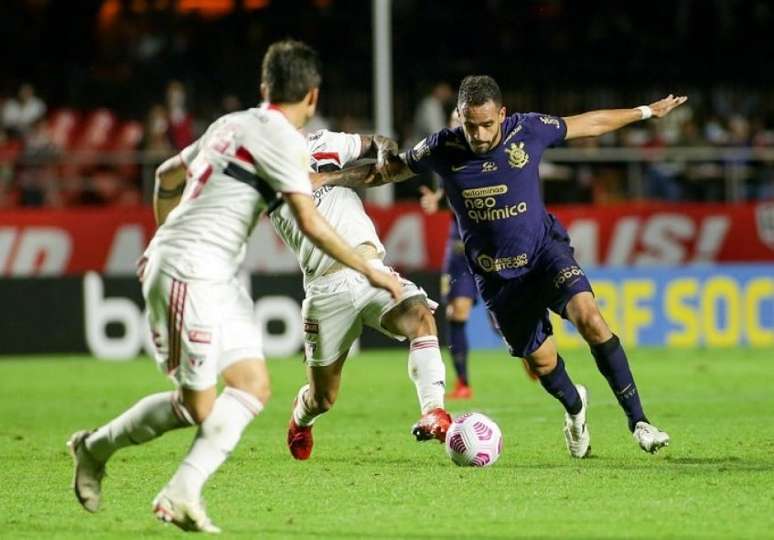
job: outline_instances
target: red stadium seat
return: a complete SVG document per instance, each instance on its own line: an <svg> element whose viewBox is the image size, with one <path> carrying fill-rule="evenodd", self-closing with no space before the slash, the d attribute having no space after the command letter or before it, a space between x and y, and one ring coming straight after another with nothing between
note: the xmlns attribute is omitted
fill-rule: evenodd
<svg viewBox="0 0 774 540"><path fill-rule="evenodd" d="M115 131L110 147L115 150L135 150L139 145L143 136L143 126L140 122L134 121L128 121L121 124Z"/></svg>
<svg viewBox="0 0 774 540"><path fill-rule="evenodd" d="M74 145L76 150L99 150L108 147L111 141L111 135L118 122L114 113L108 109L102 108L92 112L84 119L82 129Z"/></svg>
<svg viewBox="0 0 774 540"><path fill-rule="evenodd" d="M57 147L64 148L69 148L72 144L80 122L80 114L72 109L58 109L49 114L47 124L52 140Z"/></svg>

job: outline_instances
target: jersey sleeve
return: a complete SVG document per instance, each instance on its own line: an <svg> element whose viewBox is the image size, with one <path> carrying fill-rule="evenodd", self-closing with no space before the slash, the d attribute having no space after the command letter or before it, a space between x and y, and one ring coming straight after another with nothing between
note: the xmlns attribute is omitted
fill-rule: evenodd
<svg viewBox="0 0 774 540"><path fill-rule="evenodd" d="M358 159L361 153L361 139L360 135L340 132L334 132L326 130L320 130L310 135L307 139L307 146L311 156L311 161L313 169L317 170L327 165L333 165L339 168L343 168L348 164Z"/></svg>
<svg viewBox="0 0 774 540"><path fill-rule="evenodd" d="M311 186L308 169L310 159L304 139L298 132L282 129L275 131L274 136L265 138L256 146L252 147L248 141L248 149L254 157L257 175L268 183L273 191L283 193L297 193L312 194Z"/></svg>
<svg viewBox="0 0 774 540"><path fill-rule="evenodd" d="M405 153L405 160L408 167L415 173L419 173L433 171L437 165L440 151L445 130L433 134L420 141L412 148Z"/></svg>
<svg viewBox="0 0 774 540"><path fill-rule="evenodd" d="M561 143L565 139L566 133L566 123L561 117L553 116L540 113L528 113L524 115L523 122L531 133L541 142L547 147Z"/></svg>
<svg viewBox="0 0 774 540"><path fill-rule="evenodd" d="M199 154L201 142L201 138L195 141L180 151L179 155L185 167L189 168L191 164L197 156Z"/></svg>

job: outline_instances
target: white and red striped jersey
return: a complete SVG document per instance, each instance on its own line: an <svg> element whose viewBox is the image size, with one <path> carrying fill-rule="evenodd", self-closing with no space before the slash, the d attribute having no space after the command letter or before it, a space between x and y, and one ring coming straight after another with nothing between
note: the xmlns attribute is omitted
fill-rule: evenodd
<svg viewBox="0 0 774 540"><path fill-rule="evenodd" d="M376 232L373 222L366 213L361 200L357 193L350 188L334 186L324 186L314 191L315 202L318 210L340 236L352 247L364 244L371 244L377 251L381 259L385 256L385 250ZM300 231L289 209L284 206L269 214L276 230L286 244L294 253L304 274L305 285L326 272L335 261L311 243ZM338 168L342 168L349 163L358 159L361 152L361 140L359 135L320 130L307 136L307 145L311 158L309 165L314 172L327 165L334 165Z"/></svg>
<svg viewBox="0 0 774 540"><path fill-rule="evenodd" d="M308 172L309 154L304 138L280 111L265 105L260 108L254 108L225 115L213 123L201 138L181 152L181 157L187 168L187 182L180 202L157 231L146 252L147 257L159 253L165 271L180 279L226 279L235 275L244 255L247 240L260 214L280 202L282 193L297 192L312 195Z"/></svg>

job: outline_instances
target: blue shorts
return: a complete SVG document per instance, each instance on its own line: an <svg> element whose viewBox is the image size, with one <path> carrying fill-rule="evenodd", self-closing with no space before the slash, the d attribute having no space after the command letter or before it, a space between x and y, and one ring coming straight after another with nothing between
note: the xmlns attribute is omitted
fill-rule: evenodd
<svg viewBox="0 0 774 540"><path fill-rule="evenodd" d="M590 283L574 257L574 250L571 246L567 235L563 230L553 229L549 234L534 264L529 271L517 278L506 281L495 296L488 304L492 316L512 356L523 358L538 349L553 332L549 319L548 308L566 319L565 307L572 297L581 292L593 292Z"/></svg>
<svg viewBox="0 0 774 540"><path fill-rule="evenodd" d="M441 283L441 293L444 304L447 304L456 298L461 297L470 298L476 301L478 294L475 279L468 266L465 256L463 243L459 238L455 241L451 238L447 241L445 254L442 268Z"/></svg>

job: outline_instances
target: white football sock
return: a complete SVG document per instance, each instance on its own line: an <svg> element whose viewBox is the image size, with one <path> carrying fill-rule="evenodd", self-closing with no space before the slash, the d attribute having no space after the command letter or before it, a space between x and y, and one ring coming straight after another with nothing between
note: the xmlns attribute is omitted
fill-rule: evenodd
<svg viewBox="0 0 774 540"><path fill-rule="evenodd" d="M177 392L172 391L149 395L139 401L121 415L99 428L86 439L85 447L95 459L106 462L115 451L126 446L142 444L158 437L164 433L173 429L190 426L194 423L189 414L179 399Z"/></svg>
<svg viewBox="0 0 774 540"><path fill-rule="evenodd" d="M408 365L409 376L415 384L422 414L436 408L444 408L445 377L445 367L441 355L438 343L438 338L434 336L423 336L411 340Z"/></svg>
<svg viewBox="0 0 774 540"><path fill-rule="evenodd" d="M309 426L313 425L315 421L322 413L316 414L310 412L307 402L307 398L310 385L307 384L301 387L297 395L296 403L293 410L293 419L298 426Z"/></svg>
<svg viewBox="0 0 774 540"><path fill-rule="evenodd" d="M249 393L227 386L216 401L210 414L200 426L190 450L168 485L169 489L183 496L185 500L198 501L204 484L207 480L224 462L238 443L245 428L263 409L263 404Z"/></svg>

